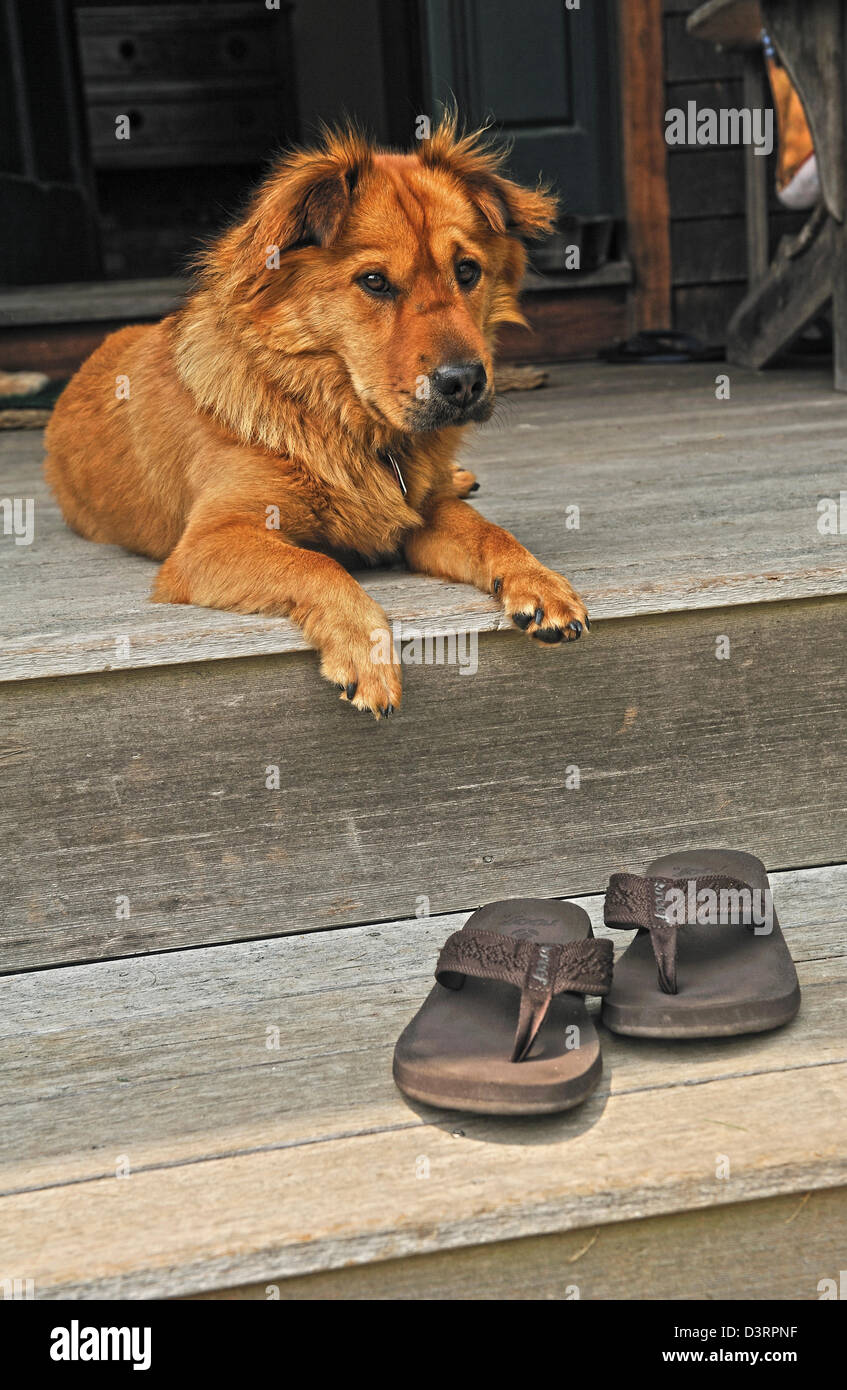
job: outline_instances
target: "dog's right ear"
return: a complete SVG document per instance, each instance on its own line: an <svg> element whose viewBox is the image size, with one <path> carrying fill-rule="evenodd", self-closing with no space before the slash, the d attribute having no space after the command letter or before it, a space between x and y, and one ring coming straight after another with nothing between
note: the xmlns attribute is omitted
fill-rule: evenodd
<svg viewBox="0 0 847 1390"><path fill-rule="evenodd" d="M372 151L366 140L354 131L327 133L322 149L311 151L298 151L278 166L262 190L260 218L267 231L276 230L280 252L307 245L328 246L335 239L349 210L360 180L372 163Z"/></svg>
<svg viewBox="0 0 847 1390"><path fill-rule="evenodd" d="M307 246L329 246L335 240L352 205L359 182L372 163L372 150L366 140L354 131L328 133L321 149L299 150L281 160L254 196L246 217L220 239L205 259L206 268L226 275L231 287L233 275L246 294L259 291L283 254Z"/></svg>

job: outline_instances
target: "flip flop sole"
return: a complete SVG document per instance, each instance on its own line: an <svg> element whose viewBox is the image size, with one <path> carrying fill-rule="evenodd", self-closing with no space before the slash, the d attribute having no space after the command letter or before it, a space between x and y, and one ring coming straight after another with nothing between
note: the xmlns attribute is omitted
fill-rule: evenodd
<svg viewBox="0 0 847 1390"><path fill-rule="evenodd" d="M800 989L791 955L774 912L771 932L759 935L744 925L688 925L678 928L677 994L664 994L658 987L655 958L647 932L637 934L615 966L612 988L602 1003L601 1020L611 1031L628 1036L658 1038L694 1038L732 1036L771 1030L791 1021L800 1007ZM722 875L741 880L755 890L771 894L765 866L753 856L739 851L703 850L665 856L652 862L644 875L683 879L707 875Z"/></svg>
<svg viewBox="0 0 847 1390"><path fill-rule="evenodd" d="M467 977L461 990L452 990L437 983L397 1042L394 1059L394 1078L399 1088L411 1098L432 1106L484 1114L544 1114L564 1111L582 1103L596 1087L603 1069L597 1032L580 994L567 992L555 997L529 1055L519 1063L510 1061L518 1009L518 993L513 986L492 980ZM588 915L574 905L542 900L518 899L481 908L469 921L477 928L547 944L583 940L593 935Z"/></svg>

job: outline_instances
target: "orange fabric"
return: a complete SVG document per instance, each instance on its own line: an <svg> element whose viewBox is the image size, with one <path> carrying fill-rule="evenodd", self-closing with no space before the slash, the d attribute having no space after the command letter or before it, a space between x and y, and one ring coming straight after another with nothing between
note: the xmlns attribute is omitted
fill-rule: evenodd
<svg viewBox="0 0 847 1390"><path fill-rule="evenodd" d="M774 103L779 134L776 185L780 191L788 186L800 168L815 150L812 137L801 100L785 69L772 59L766 59L768 72Z"/></svg>

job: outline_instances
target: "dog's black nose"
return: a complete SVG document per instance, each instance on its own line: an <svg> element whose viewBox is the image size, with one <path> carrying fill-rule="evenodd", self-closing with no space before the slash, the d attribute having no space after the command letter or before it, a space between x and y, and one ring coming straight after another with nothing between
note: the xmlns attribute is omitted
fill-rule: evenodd
<svg viewBox="0 0 847 1390"><path fill-rule="evenodd" d="M460 409L464 409L477 401L484 391L487 380L486 371L481 361L465 363L447 363L432 372L432 382L438 393L448 399L450 403Z"/></svg>

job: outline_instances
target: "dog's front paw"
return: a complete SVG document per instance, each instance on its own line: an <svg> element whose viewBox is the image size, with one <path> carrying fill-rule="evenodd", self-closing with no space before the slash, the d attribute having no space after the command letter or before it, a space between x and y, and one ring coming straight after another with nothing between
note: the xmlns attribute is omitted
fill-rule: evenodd
<svg viewBox="0 0 847 1390"><path fill-rule="evenodd" d="M474 474L470 471L453 464L453 485L458 498L465 498L474 492L478 491L480 486Z"/></svg>
<svg viewBox="0 0 847 1390"><path fill-rule="evenodd" d="M321 671L325 678L335 684L341 692L340 698L361 710L369 710L376 719L386 718L400 706L402 688L400 667L384 614L377 610L379 617L371 617L360 625L340 624L330 641L321 648Z"/></svg>
<svg viewBox="0 0 847 1390"><path fill-rule="evenodd" d="M585 629L590 631L590 623L584 601L563 576L537 563L518 565L493 581L493 594L500 598L505 610L517 627L538 641L547 645L577 640Z"/></svg>

